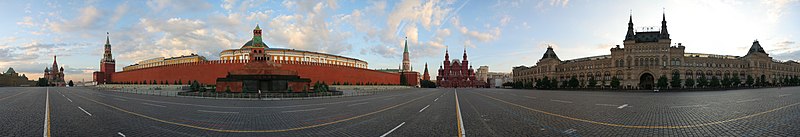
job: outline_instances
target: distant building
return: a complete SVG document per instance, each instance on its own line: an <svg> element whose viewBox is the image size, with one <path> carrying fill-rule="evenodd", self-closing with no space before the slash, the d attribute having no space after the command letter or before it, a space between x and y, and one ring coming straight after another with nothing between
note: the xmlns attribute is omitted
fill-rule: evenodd
<svg viewBox="0 0 800 137"><path fill-rule="evenodd" d="M135 64L124 67L123 66L123 71L129 71L139 69L155 67L169 65L188 63L203 62L207 61L205 57L197 55L198 54L191 54L189 55L185 55L183 56L166 58L162 57L154 58L140 61Z"/></svg>
<svg viewBox="0 0 800 137"><path fill-rule="evenodd" d="M32 81L28 80L27 76L24 74L21 75L14 70L13 68L9 68L5 73L0 74L0 87L11 86L31 86L35 83Z"/></svg>
<svg viewBox="0 0 800 137"><path fill-rule="evenodd" d="M488 66L481 66L477 69L476 76L477 80L485 82L489 82L487 80L488 77L487 76L489 72L489 70Z"/></svg>
<svg viewBox="0 0 800 137"><path fill-rule="evenodd" d="M104 53L103 57L100 62L100 71L97 71L93 73L93 78L96 83L94 84L103 84L112 83L112 76L115 72L115 61L112 56L111 50L111 46L108 34L107 32L107 40L105 45L104 46Z"/></svg>
<svg viewBox="0 0 800 137"><path fill-rule="evenodd" d="M59 67L57 63L57 59L55 55L54 57L54 61L51 68L45 68L44 73L44 78L47 79L49 85L54 86L66 86L66 83L64 79L64 71L63 67Z"/></svg>
<svg viewBox="0 0 800 137"><path fill-rule="evenodd" d="M402 63L402 68L400 72L401 77L401 83L403 83L403 79L405 79L406 85L413 86L418 86L420 82L419 72L415 72L412 70L413 68L410 63L408 46L407 39L408 38L406 38L404 46L403 58Z"/></svg>
<svg viewBox="0 0 800 137"><path fill-rule="evenodd" d="M426 80L430 81L430 75L428 70L428 66L427 63L425 64L424 73L422 79L422 80Z"/></svg>
<svg viewBox="0 0 800 137"><path fill-rule="evenodd" d="M462 60L454 59L450 61L447 49L445 55L445 59L442 67L441 65L438 71L437 82L437 87L451 87L455 88L464 87L485 87L485 82L480 81L475 77L475 73L471 66L469 66L466 50L464 52Z"/></svg>
<svg viewBox="0 0 800 137"><path fill-rule="evenodd" d="M689 79L697 80L703 78L708 80L713 79L737 78L744 83L749 76L760 83L777 84L785 83L786 79L800 76L800 64L793 61L781 61L775 60L767 54L758 41L753 42L748 52L743 56L722 55L698 53L685 53L685 46L680 43L673 45L667 27L667 22L663 14L660 30L634 31L632 16L629 20L627 31L623 41L624 47L619 45L610 48L610 55L603 55L567 60L559 59L552 47L548 47L542 58L537 61L535 66L519 66L513 68L513 79L517 82L534 82L538 79L542 79L546 77L551 80L557 80L560 88L573 78L579 81L578 87L590 87L589 82L593 79L597 81L597 86L610 87L610 81L615 78L620 81L620 87L627 89L653 89L658 78L665 77L671 80L674 74L678 74L678 78L682 81ZM676 87L682 87L686 84L682 83Z"/></svg>
<svg viewBox="0 0 800 137"><path fill-rule="evenodd" d="M504 87L501 85L508 82L513 82L513 78L511 73L495 72L488 72L487 76L487 80L491 88L500 88Z"/></svg>

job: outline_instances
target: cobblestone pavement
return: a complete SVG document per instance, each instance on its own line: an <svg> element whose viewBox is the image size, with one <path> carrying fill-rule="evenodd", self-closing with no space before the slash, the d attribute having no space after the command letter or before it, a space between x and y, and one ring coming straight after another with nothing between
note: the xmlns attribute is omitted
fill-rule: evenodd
<svg viewBox="0 0 800 137"><path fill-rule="evenodd" d="M0 136L38 136L42 135L63 136L291 136L509 136L800 136L800 87L690 92L665 92L657 93L635 92L560 91L498 89L406 89L365 96L300 100L260 101L254 100L222 100L157 96L105 91L88 88L4 88L0 90Z"/></svg>

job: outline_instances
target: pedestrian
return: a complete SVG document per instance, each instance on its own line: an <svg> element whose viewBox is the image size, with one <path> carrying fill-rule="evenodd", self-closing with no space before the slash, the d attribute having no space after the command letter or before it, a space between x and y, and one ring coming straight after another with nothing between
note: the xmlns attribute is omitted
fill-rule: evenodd
<svg viewBox="0 0 800 137"><path fill-rule="evenodd" d="M258 91L258 99L261 100L261 95L262 93L260 89Z"/></svg>

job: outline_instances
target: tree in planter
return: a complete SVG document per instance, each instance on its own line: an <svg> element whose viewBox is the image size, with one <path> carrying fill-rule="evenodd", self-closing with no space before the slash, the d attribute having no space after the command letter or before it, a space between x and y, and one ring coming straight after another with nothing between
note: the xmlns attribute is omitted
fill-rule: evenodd
<svg viewBox="0 0 800 137"><path fill-rule="evenodd" d="M577 88L579 86L580 82L581 81L577 80L577 78L573 76L573 77L570 78L569 83L569 87L573 88Z"/></svg>
<svg viewBox="0 0 800 137"><path fill-rule="evenodd" d="M569 80L563 80L561 84L561 87L564 88L569 88L570 86Z"/></svg>
<svg viewBox="0 0 800 137"><path fill-rule="evenodd" d="M597 83L597 80L595 80L595 77L590 77L589 82L587 86L588 87L592 88L596 87Z"/></svg>
<svg viewBox="0 0 800 137"><path fill-rule="evenodd" d="M668 86L668 81L667 83L668 79L665 77L667 76L661 75L659 79L658 78L657 86L662 89L666 89Z"/></svg>
<svg viewBox="0 0 800 137"><path fill-rule="evenodd" d="M436 88L436 84L433 82L429 80L421 80L420 82L420 86L424 88ZM514 85L509 82L507 82L502 85L505 86L507 85L505 84L509 84Z"/></svg>
<svg viewBox="0 0 800 137"><path fill-rule="evenodd" d="M724 76L721 82L722 82L722 86L721 84L722 87L726 87L730 86L732 82L731 83L731 79L727 76Z"/></svg>
<svg viewBox="0 0 800 137"><path fill-rule="evenodd" d="M73 81L71 79L68 83L69 88L70 87L73 87L74 85Z"/></svg>
<svg viewBox="0 0 800 137"><path fill-rule="evenodd" d="M709 84L710 87L716 88L720 87L720 79L715 76L713 76Z"/></svg>
<svg viewBox="0 0 800 137"><path fill-rule="evenodd" d="M401 75L400 78L400 83L403 85L408 85L408 81L406 77Z"/></svg>
<svg viewBox="0 0 800 137"><path fill-rule="evenodd" d="M558 88L558 82L556 78L552 78L554 79L550 80L550 86L549 87L554 89L557 88Z"/></svg>
<svg viewBox="0 0 800 137"><path fill-rule="evenodd" d="M610 84L612 88L619 88L621 84L619 79L615 76L614 77L613 76Z"/></svg>
<svg viewBox="0 0 800 137"><path fill-rule="evenodd" d="M37 82L37 86L40 86L45 87L43 86L48 86L48 80L44 78L39 78Z"/></svg>
<svg viewBox="0 0 800 137"><path fill-rule="evenodd" d="M699 88L702 88L708 86L709 83L706 77L707 76L702 76L699 78L698 79L697 87Z"/></svg>
<svg viewBox="0 0 800 137"><path fill-rule="evenodd" d="M682 80L680 78L680 73L676 71L674 73L673 71L671 82L670 80L670 85L672 88L676 88L676 89L681 87L681 82Z"/></svg>
<svg viewBox="0 0 800 137"><path fill-rule="evenodd" d="M754 78L750 75L748 75L746 79L745 86L751 87L754 86Z"/></svg>
<svg viewBox="0 0 800 137"><path fill-rule="evenodd" d="M538 89L542 89L543 88L542 83L543 85L542 79L535 79L534 82L535 80L534 88Z"/></svg>
<svg viewBox="0 0 800 137"><path fill-rule="evenodd" d="M693 80L690 76L689 78L686 79L684 84L686 88L692 88L695 84L694 78Z"/></svg>
<svg viewBox="0 0 800 137"><path fill-rule="evenodd" d="M734 75L731 80L731 84L730 86L734 87L738 87L741 83L741 79L737 76L739 75Z"/></svg>

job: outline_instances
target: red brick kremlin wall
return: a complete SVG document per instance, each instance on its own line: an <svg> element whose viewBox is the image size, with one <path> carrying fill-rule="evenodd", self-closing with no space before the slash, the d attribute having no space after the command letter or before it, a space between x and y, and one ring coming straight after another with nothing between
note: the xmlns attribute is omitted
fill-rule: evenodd
<svg viewBox="0 0 800 137"><path fill-rule="evenodd" d="M171 65L117 72L113 74L112 79L115 83L130 82L139 82L148 81L148 83L154 80L158 82L163 81L168 81L171 85L174 81L181 80L183 84L187 84L187 80L196 80L200 83L214 85L217 78L225 77L229 71L243 68L245 62L229 61L218 61L212 61ZM400 75L397 73L390 73L367 69L316 63L288 61L275 61L282 65L281 69L297 71L301 78L311 78L312 84L317 81L323 81L329 85L335 82L342 83L346 82L351 84L358 83L400 84Z"/></svg>

